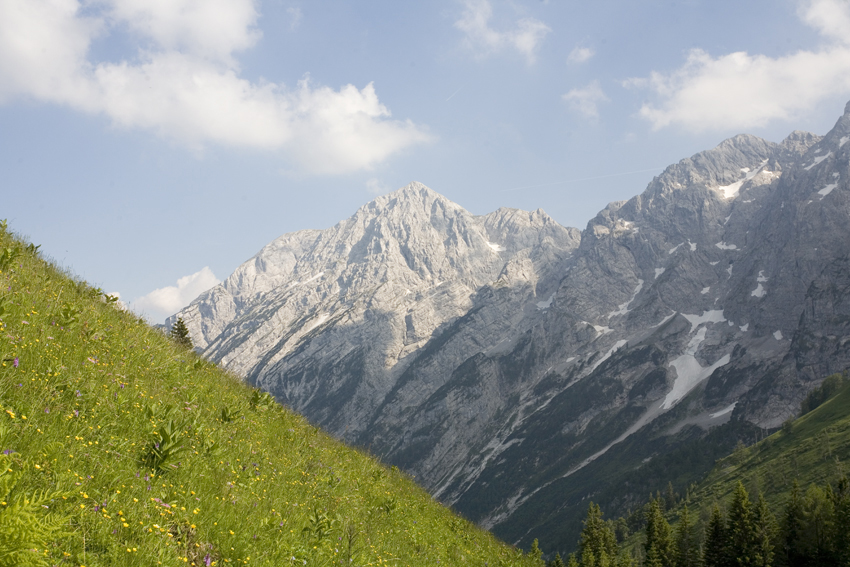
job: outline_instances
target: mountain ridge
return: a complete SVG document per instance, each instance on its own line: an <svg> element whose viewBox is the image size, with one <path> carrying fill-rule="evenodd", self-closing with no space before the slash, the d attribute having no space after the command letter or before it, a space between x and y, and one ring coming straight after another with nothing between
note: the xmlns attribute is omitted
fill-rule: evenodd
<svg viewBox="0 0 850 567"><path fill-rule="evenodd" d="M658 457L656 439L669 439L672 447L689 435L699 438L725 423L730 436L750 435L748 427L777 428L822 377L850 366L844 313L850 314L840 291L848 280L846 244L849 240L850 118L846 112L825 137L795 131L778 144L742 134L666 168L643 192L626 201L609 204L580 231L561 227L542 212L500 211L477 217L418 183L362 206L351 218L328 230L286 234L180 313L208 357L225 365L344 439L365 446L414 475L437 497L509 540L524 544L536 524L535 513L558 493L566 502L579 497L562 482L578 472L591 474L629 444L632 468ZM276 284L243 302L237 284L262 266Z"/></svg>

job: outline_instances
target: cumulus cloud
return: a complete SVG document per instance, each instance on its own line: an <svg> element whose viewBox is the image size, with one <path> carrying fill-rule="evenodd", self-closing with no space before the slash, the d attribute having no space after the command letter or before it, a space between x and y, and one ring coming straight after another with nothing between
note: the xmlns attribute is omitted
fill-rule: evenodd
<svg viewBox="0 0 850 567"><path fill-rule="evenodd" d="M643 104L639 114L657 129L674 125L693 131L743 129L763 126L774 120L794 120L828 97L850 92L850 3L838 0L812 0L800 4L799 15L803 21L817 30L825 41L819 50L803 50L786 56L773 58L763 55L740 52L714 57L699 49L691 50L683 67L669 73L654 72L647 78L626 80L626 86L649 89L657 94L660 102Z"/></svg>
<svg viewBox="0 0 850 567"><path fill-rule="evenodd" d="M144 296L133 301L132 306L134 310L144 314L153 320L160 321L173 314L186 306L200 294L220 283L209 267L204 267L203 269L193 274L179 278L176 285L157 289Z"/></svg>
<svg viewBox="0 0 850 567"><path fill-rule="evenodd" d="M568 62L575 64L580 64L588 61L595 55L595 51L593 49L585 47L580 47L576 46L570 53L568 57Z"/></svg>
<svg viewBox="0 0 850 567"><path fill-rule="evenodd" d="M508 49L514 49L524 56L529 64L534 62L540 45L551 30L545 23L533 18L523 18L517 21L515 29L503 31L498 31L489 26L493 11L489 0L464 0L464 10L460 19L455 22L455 27L465 33L465 43L477 56L482 57Z"/></svg>
<svg viewBox="0 0 850 567"><path fill-rule="evenodd" d="M370 168L400 150L430 140L427 130L407 120L393 120L387 107L379 101L372 82L361 88L349 84L337 90L303 79L294 88L267 82L252 82L240 77L236 54L255 45L263 35L256 27L258 16L254 0L93 0L84 6L79 0L8 0L0 3L0 102L23 98L68 106L81 111L108 116L117 126L149 130L193 149L201 149L208 143L278 152L297 169L316 174L337 174ZM90 46L96 38L110 34L124 34L138 45L138 56L134 61L97 62L90 59Z"/></svg>
<svg viewBox="0 0 850 567"><path fill-rule="evenodd" d="M576 88L571 90L562 96L571 109L583 115L588 118L598 118L598 104L609 100L605 94L597 81L593 81L583 88Z"/></svg>

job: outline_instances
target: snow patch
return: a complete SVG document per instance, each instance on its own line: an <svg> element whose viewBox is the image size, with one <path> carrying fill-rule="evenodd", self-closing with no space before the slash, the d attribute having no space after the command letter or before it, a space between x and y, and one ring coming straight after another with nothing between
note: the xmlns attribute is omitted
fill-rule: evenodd
<svg viewBox="0 0 850 567"><path fill-rule="evenodd" d="M538 302L536 304L538 310L543 310L548 309L551 305L555 296L555 293L552 293L548 299L544 301Z"/></svg>
<svg viewBox="0 0 850 567"><path fill-rule="evenodd" d="M302 284L306 284L311 282L320 278L324 275L324 272L321 272L304 281L300 283Z"/></svg>
<svg viewBox="0 0 850 567"><path fill-rule="evenodd" d="M814 162L810 165L804 168L806 170L811 170L811 169L819 164L832 155L831 151L826 154L826 155L822 156L818 156L814 158Z"/></svg>
<svg viewBox="0 0 850 567"><path fill-rule="evenodd" d="M727 244L724 242L719 242L715 244L715 246L722 250L737 250L737 245L733 244Z"/></svg>
<svg viewBox="0 0 850 567"><path fill-rule="evenodd" d="M773 333L774 338L778 341L782 340L783 339L783 335L781 331L782 330L778 330Z"/></svg>
<svg viewBox="0 0 850 567"><path fill-rule="evenodd" d="M745 178L729 185L717 187L717 190L724 194L724 198L729 199L735 197L738 193L740 189L743 184L747 179Z"/></svg>
<svg viewBox="0 0 850 567"><path fill-rule="evenodd" d="M488 242L490 241L485 241L488 247L489 247L495 252L501 252L507 250L504 247L496 243Z"/></svg>
<svg viewBox="0 0 850 567"><path fill-rule="evenodd" d="M708 287L704 287L701 291L700 293L704 295L708 293L710 290L710 286Z"/></svg>
<svg viewBox="0 0 850 567"><path fill-rule="evenodd" d="M668 254L672 255L674 253L682 246L685 244L684 242L668 250Z"/></svg>
<svg viewBox="0 0 850 567"><path fill-rule="evenodd" d="M739 327L739 329L743 332L747 332L748 330L749 325L748 323Z"/></svg>
<svg viewBox="0 0 850 567"><path fill-rule="evenodd" d="M603 335L614 331L610 328L606 326L591 325L593 324L587 323L589 324L594 328L599 335Z"/></svg>
<svg viewBox="0 0 850 567"><path fill-rule="evenodd" d="M817 192L821 195L821 199L826 196L830 193L837 187L837 183L833 183L826 186Z"/></svg>
<svg viewBox="0 0 850 567"><path fill-rule="evenodd" d="M652 327L650 328L656 328L661 326L667 322L674 317L677 313L678 312L673 312L672 314L666 317L660 322Z"/></svg>
<svg viewBox="0 0 850 567"><path fill-rule="evenodd" d="M758 284L756 289L751 292L751 296L761 298L765 296L766 292L762 284L763 283L768 281L768 278L764 276L764 272L760 270L757 279Z"/></svg>
<svg viewBox="0 0 850 567"><path fill-rule="evenodd" d="M731 413L735 408L738 402L737 401L723 409L717 412L710 414L709 417L713 419Z"/></svg>
<svg viewBox="0 0 850 567"><path fill-rule="evenodd" d="M691 243L689 239L688 242L688 243L690 247L690 251L696 251L697 245L696 243Z"/></svg>
<svg viewBox="0 0 850 567"><path fill-rule="evenodd" d="M729 276L730 278L732 274L732 269L733 265L731 263L726 270Z"/></svg>
<svg viewBox="0 0 850 567"><path fill-rule="evenodd" d="M683 314L681 315L691 323L691 332L700 325L706 323L711 323L726 322L723 310L710 310L705 312L701 315L695 315Z"/></svg>
<svg viewBox="0 0 850 567"><path fill-rule="evenodd" d="M656 268L655 271L655 279L657 279L665 270L665 268Z"/></svg>
<svg viewBox="0 0 850 567"><path fill-rule="evenodd" d="M714 266L718 264L719 262L720 261L715 261L713 262L709 262L710 265Z"/></svg>
<svg viewBox="0 0 850 567"><path fill-rule="evenodd" d="M618 349L627 344L627 340L618 340L610 350L591 367L590 372L592 372L600 365L606 360Z"/></svg>
<svg viewBox="0 0 850 567"><path fill-rule="evenodd" d="M306 334L310 332L325 323L330 317L330 313L322 313L314 320L303 330L303 334Z"/></svg>
<svg viewBox="0 0 850 567"><path fill-rule="evenodd" d="M635 299L642 289L644 282L642 279L638 279L638 284L635 289L630 300L620 305L619 304L619 309L608 314L609 319L614 316L623 315L627 314L629 311L629 306Z"/></svg>
<svg viewBox="0 0 850 567"><path fill-rule="evenodd" d="M745 182L750 180L758 174L767 162L767 159L761 163L759 168L751 171L749 167L741 168L740 171L745 174L744 178L729 185L716 187L716 190L720 191L724 196L725 199L730 199L738 195L740 189Z"/></svg>
<svg viewBox="0 0 850 567"><path fill-rule="evenodd" d="M849 141L850 141L850 137L846 136L843 137L839 139L839 148Z"/></svg>
<svg viewBox="0 0 850 567"><path fill-rule="evenodd" d="M708 367L702 367L694 356L702 342L705 340L706 329L704 326L690 341L684 354L672 361L670 365L676 370L676 377L673 387L665 398L661 408L669 409L688 394L701 382L707 378L718 368L730 362L730 355L726 354L712 365Z"/></svg>

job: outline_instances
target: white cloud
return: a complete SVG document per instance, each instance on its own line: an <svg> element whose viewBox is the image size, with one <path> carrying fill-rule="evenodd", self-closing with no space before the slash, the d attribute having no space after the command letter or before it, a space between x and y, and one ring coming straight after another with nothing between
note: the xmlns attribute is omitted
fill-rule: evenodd
<svg viewBox="0 0 850 567"><path fill-rule="evenodd" d="M373 177L367 180L366 185L367 191L368 193L376 196L385 194L389 192L390 188L378 179Z"/></svg>
<svg viewBox="0 0 850 567"><path fill-rule="evenodd" d="M455 27L465 33L465 44L480 57L499 52L506 48L514 49L526 57L528 64L535 62L536 53L545 37L551 30L546 24L533 18L523 18L517 21L515 29L506 31L498 31L489 26L493 11L489 0L463 0L464 10L460 19L455 22Z"/></svg>
<svg viewBox="0 0 850 567"><path fill-rule="evenodd" d="M155 290L144 296L133 301L132 306L135 311L146 314L153 320L160 321L173 314L186 306L200 294L220 283L209 267L204 267L203 269L193 274L179 278L176 286L169 286Z"/></svg>
<svg viewBox="0 0 850 567"><path fill-rule="evenodd" d="M287 7L287 12L291 19L290 30L294 30L298 28L303 18L303 13L300 7Z"/></svg>
<svg viewBox="0 0 850 567"><path fill-rule="evenodd" d="M585 47L580 47L576 46L570 53L568 57L568 62L575 64L580 64L588 61L595 55L595 51L593 49Z"/></svg>
<svg viewBox="0 0 850 567"><path fill-rule="evenodd" d="M682 68L669 73L652 72L650 77L626 81L625 85L653 90L661 99L659 103L643 105L639 114L650 122L655 130L674 124L693 131L721 129L743 129L763 126L774 120L794 120L830 96L850 93L850 3L838 0L813 0L801 4L800 15L802 20L819 31L825 41L824 46L817 51L803 51L777 58L740 52L714 57L699 49L691 50Z"/></svg>
<svg viewBox="0 0 850 567"><path fill-rule="evenodd" d="M108 18L126 25L141 37L151 40L160 48L167 50L179 50L214 59L228 61L234 51L244 50L255 45L263 34L255 27L258 17L254 0L93 0L105 7Z"/></svg>
<svg viewBox="0 0 850 567"><path fill-rule="evenodd" d="M573 89L561 96L574 111L578 112L589 118L594 118L598 117L598 104L609 100L603 91L598 82L594 80L585 87Z"/></svg>
<svg viewBox="0 0 850 567"><path fill-rule="evenodd" d="M258 17L254 0L94 0L85 12L79 0L6 0L0 3L0 103L21 97L62 105L93 114L105 114L118 126L148 130L197 150L210 143L278 152L297 169L316 174L337 174L370 168L400 150L431 139L426 130L410 121L393 120L387 107L380 102L371 83L360 89L350 84L336 90L303 80L294 88L267 82L251 82L240 77L234 53L254 46L262 34L254 27ZM127 33L138 45L138 61L96 62L89 59L89 46L98 35Z"/></svg>

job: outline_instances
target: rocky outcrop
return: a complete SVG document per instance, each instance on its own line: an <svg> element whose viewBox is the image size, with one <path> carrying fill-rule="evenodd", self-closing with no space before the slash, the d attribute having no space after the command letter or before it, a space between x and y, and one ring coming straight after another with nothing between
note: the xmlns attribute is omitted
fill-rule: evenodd
<svg viewBox="0 0 850 567"><path fill-rule="evenodd" d="M669 167L636 198L608 205L580 232L560 226L543 213L503 209L478 217L417 183L367 204L349 219L328 230L283 235L180 313L204 355L225 365L342 438L364 446L410 472L437 497L511 541L526 544L536 536L563 550L575 540L576 512L583 513L587 497L605 504L608 513L623 512L652 488L653 466L681 466L670 460L704 441L719 451L738 436L778 426L795 412L804 394L829 373L850 367L850 287L850 114L845 114L825 137L795 131L779 145L744 134ZM712 463L709 452L692 456L694 472Z"/></svg>

